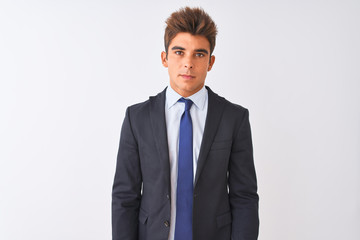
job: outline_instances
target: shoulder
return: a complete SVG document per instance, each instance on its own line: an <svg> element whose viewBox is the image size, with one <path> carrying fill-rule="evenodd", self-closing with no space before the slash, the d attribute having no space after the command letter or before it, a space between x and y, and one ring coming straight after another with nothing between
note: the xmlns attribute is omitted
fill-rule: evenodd
<svg viewBox="0 0 360 240"><path fill-rule="evenodd" d="M225 98L212 91L209 87L207 87L209 98L209 99L213 99L212 101L210 100L210 102L218 102L222 107L224 111L229 113L232 114L234 115L232 116L239 115L244 116L242 115L247 114L248 114L248 109L241 105L236 103L231 102Z"/></svg>
<svg viewBox="0 0 360 240"><path fill-rule="evenodd" d="M138 103L131 105L127 107L127 111L133 113L138 113L142 112L149 107L149 103L150 101L148 98L148 100Z"/></svg>
<svg viewBox="0 0 360 240"><path fill-rule="evenodd" d="M234 103L231 102L225 99L223 100L225 101L227 106L229 109L229 110L237 112L243 113L248 111L249 110L241 105Z"/></svg>
<svg viewBox="0 0 360 240"><path fill-rule="evenodd" d="M166 89L154 96L150 96L148 100L128 106L127 110L127 114L128 114L134 117L140 117L145 115L143 114L148 114L151 109L154 108L161 108L165 103L165 95Z"/></svg>

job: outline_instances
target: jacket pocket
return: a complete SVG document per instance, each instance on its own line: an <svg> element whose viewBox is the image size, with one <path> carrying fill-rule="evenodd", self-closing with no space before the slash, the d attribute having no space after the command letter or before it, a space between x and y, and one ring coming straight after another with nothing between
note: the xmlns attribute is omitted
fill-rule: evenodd
<svg viewBox="0 0 360 240"><path fill-rule="evenodd" d="M141 208L140 207L139 216L139 222L143 224L146 224L148 218L148 214Z"/></svg>
<svg viewBox="0 0 360 240"><path fill-rule="evenodd" d="M220 228L225 226L231 223L232 221L231 213L230 211L221 215L217 216L216 221L217 223L217 227Z"/></svg>

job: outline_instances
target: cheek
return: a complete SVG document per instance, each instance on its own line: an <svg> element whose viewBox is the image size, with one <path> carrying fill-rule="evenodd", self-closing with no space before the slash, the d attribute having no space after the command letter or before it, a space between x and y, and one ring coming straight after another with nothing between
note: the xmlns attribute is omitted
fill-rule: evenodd
<svg viewBox="0 0 360 240"><path fill-rule="evenodd" d="M172 71L176 71L177 67L178 69L178 64L177 66L176 62L172 62L168 64L168 68Z"/></svg>
<svg viewBox="0 0 360 240"><path fill-rule="evenodd" d="M202 72L202 74L206 75L209 69L209 65L207 64L203 64L201 68L202 69L198 69Z"/></svg>
<svg viewBox="0 0 360 240"><path fill-rule="evenodd" d="M201 61L198 61L197 65L200 71L200 69L203 71L207 70L209 66L209 64L208 59L201 59Z"/></svg>

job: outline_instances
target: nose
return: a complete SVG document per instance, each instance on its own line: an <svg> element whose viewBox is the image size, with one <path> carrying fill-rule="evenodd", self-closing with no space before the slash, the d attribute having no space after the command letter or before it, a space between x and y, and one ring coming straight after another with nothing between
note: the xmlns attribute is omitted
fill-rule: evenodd
<svg viewBox="0 0 360 240"><path fill-rule="evenodd" d="M187 68L192 69L193 67L193 65L191 64L185 64L185 68Z"/></svg>
<svg viewBox="0 0 360 240"><path fill-rule="evenodd" d="M190 69L194 68L193 67L193 63L191 57L187 57L186 59L185 57L184 63L184 67Z"/></svg>

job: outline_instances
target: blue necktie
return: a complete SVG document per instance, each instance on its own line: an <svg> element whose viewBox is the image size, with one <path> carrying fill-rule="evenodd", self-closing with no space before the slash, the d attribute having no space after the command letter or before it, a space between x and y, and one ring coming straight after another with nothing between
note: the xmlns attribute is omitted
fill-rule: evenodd
<svg viewBox="0 0 360 240"><path fill-rule="evenodd" d="M191 100L182 98L178 102L185 102L185 110L181 118L180 124L179 143L178 168L177 193L176 210L175 240L192 240L192 220L193 198L193 139L192 122L190 114L190 109L193 103Z"/></svg>

